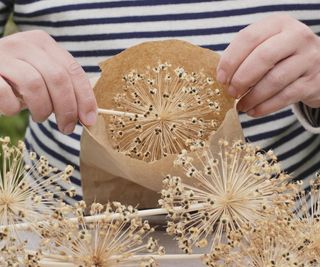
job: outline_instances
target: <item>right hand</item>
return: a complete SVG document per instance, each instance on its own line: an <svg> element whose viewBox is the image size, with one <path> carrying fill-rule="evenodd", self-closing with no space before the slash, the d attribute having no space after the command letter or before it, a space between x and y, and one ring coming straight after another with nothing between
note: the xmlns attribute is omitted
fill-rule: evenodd
<svg viewBox="0 0 320 267"><path fill-rule="evenodd" d="M95 124L97 105L93 92L86 74L78 62L74 59L70 53L60 46L46 33L42 31L37 30L14 34L0 39L0 113L7 115L14 115L24 108L28 108L35 122L41 122L47 119L51 113L55 113L58 126L60 131L66 134L70 134L74 129L78 119L84 124L89 126Z"/></svg>

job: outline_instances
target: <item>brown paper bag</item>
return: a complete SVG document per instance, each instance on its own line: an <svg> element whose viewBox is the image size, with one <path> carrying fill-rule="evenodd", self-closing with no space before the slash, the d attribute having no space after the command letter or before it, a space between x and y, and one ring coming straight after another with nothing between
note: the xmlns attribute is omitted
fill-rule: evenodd
<svg viewBox="0 0 320 267"><path fill-rule="evenodd" d="M171 155L152 162L147 162L127 156L114 149L109 134L109 116L99 116L97 123L92 127L84 129L81 139L80 165L84 198L88 203L95 201L102 203L109 201L119 201L125 204L139 205L139 208L149 208L157 206L163 178L168 174L177 175L182 173L172 165L177 155ZM175 40L145 43L131 48L108 60L101 65L102 74L95 87L95 94L100 108L115 109L112 97L122 85L122 76L133 69L141 69L156 63L168 61L178 66L182 66L189 72L202 70L215 79L215 71L219 58L217 54L207 49L200 48L185 42ZM243 134L234 105L234 100L225 96L223 104L226 112L222 112L219 119L222 123L217 131L209 136L207 145L214 150L220 137L230 140L243 139Z"/></svg>

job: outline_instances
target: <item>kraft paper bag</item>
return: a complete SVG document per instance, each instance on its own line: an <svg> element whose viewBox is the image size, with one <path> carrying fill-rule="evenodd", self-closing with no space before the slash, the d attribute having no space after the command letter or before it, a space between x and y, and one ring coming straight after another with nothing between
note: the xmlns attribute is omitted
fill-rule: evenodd
<svg viewBox="0 0 320 267"><path fill-rule="evenodd" d="M160 193L163 179L167 174L176 175L182 174L179 169L174 167L173 163L178 154L173 154L151 162L133 158L115 149L110 136L110 115L99 115L96 125L89 127L85 127L81 139L80 166L84 199L89 203L96 201L102 203L109 201L119 201L125 204L136 205L140 208L156 208ZM105 61L100 65L102 72L100 77L95 85L94 90L99 107L107 109L118 109L114 103L113 98L123 85L123 76L133 70L142 70L149 66L154 66L160 62L169 62L175 66L182 66L188 73L201 71L215 80L219 55L212 51L179 40L170 40L168 41L148 42L128 49L114 57ZM218 149L218 141L222 138L232 141L244 139L243 134L235 106L235 99L228 97L223 85L218 84L222 95L222 108L219 114L220 125L217 131L213 131L205 141L207 146L212 150ZM197 152L189 152L191 156Z"/></svg>

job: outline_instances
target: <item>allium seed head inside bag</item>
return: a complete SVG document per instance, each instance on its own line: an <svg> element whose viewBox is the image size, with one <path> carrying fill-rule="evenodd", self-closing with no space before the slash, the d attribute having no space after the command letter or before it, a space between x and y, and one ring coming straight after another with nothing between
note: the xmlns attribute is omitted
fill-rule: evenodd
<svg viewBox="0 0 320 267"><path fill-rule="evenodd" d="M102 73L94 88L99 108L109 109L136 114L135 116L113 116L100 114L97 123L89 128L85 128L81 140L81 171L83 191L85 200L89 202L96 201L102 203L115 200L125 203L138 204L140 208L155 207L159 197L158 193L161 189L163 179L168 173L173 174L177 172L173 165L174 160L181 151L194 151L206 146L214 150L220 138L232 140L244 139L234 104L234 99L228 96L224 86L216 82L216 69L219 58L218 53L181 41L173 40L143 43L128 49L106 61L100 65Z"/></svg>

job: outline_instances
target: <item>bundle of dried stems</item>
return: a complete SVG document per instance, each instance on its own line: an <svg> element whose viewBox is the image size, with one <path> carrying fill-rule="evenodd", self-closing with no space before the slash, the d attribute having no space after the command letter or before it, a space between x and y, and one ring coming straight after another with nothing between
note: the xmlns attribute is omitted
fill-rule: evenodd
<svg viewBox="0 0 320 267"><path fill-rule="evenodd" d="M58 172L55 168L51 167L46 159L42 157L38 158L36 154L30 153L29 157L32 161L32 166L25 166L23 162L23 155L26 151L23 143L19 142L18 146L11 146L9 138L1 138L1 153L0 198L0 266L27 266L31 267L46 266L68 266L99 267L139 265L140 266L151 267L156 265L156 258L164 253L164 248L159 246L157 241L151 237L147 238L154 230L147 221L143 221L139 215L148 216L150 211L141 212L130 206L125 206L117 202L110 203L104 206L95 202L90 208L90 215L89 220L84 216L86 205L82 200L74 206L70 206L63 203L63 197L66 193L70 198L75 193L73 189L64 192L58 184L68 182L73 170L69 165L63 172ZM35 251L28 250L27 240L24 240L23 235L27 230L40 237L39 249ZM152 251L158 251L158 255L148 256ZM151 213L163 213L163 210L156 210Z"/></svg>
<svg viewBox="0 0 320 267"><path fill-rule="evenodd" d="M35 163L35 167L22 167L21 157L24 149L22 142L18 147L9 147L8 139L2 138L2 163L0 199L1 239L1 248L0 260L1 266L82 266L86 267L133 266L154 266L168 259L188 259L201 258L206 266L227 266L238 267L242 266L263 267L290 266L294 267L319 266L320 241L318 234L320 223L319 193L320 175L311 183L309 193L302 190L303 185L290 183L289 177L281 171L274 154L270 151L263 153L260 149L239 141L232 143L220 140L220 151L210 152L206 149L197 150L197 158L191 158L185 150L176 158L175 165L185 171L185 177L176 177L168 175L164 180L163 197L160 201L164 208L146 211L139 211L132 207L115 202L104 205L95 203L90 206L90 217L84 217L86 205L82 200L73 207L62 204L59 196L49 192L50 188L55 189L60 179L66 181L71 174L70 166L64 173L54 174L54 170L43 157ZM146 215L166 213L171 217L167 229L168 233L176 235L179 247L191 255L164 255L164 250L150 235L154 230L147 221L140 219ZM19 231L28 229L35 232L41 239L39 251L29 251L25 242L19 238ZM192 246L209 247L204 254L192 254ZM38 181L32 184L29 175L31 171L38 173ZM21 222L25 222L24 227L14 227Z"/></svg>

